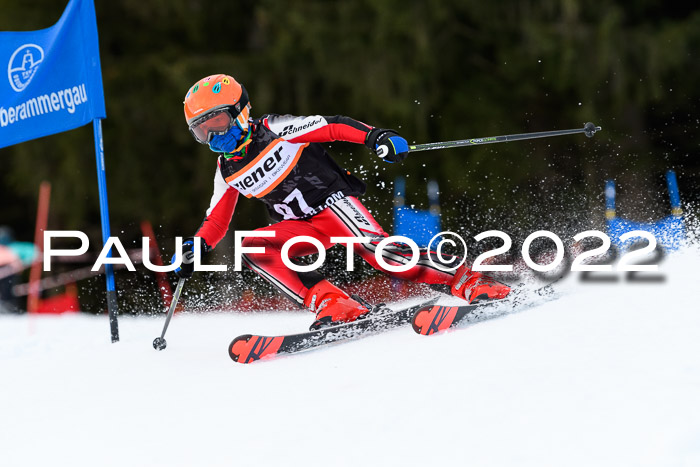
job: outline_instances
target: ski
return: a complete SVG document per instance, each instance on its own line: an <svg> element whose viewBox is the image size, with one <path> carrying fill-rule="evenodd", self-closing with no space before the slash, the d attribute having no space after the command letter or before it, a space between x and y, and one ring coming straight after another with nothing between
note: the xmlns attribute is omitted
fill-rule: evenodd
<svg viewBox="0 0 700 467"><path fill-rule="evenodd" d="M409 323L415 312L434 303L437 297L426 302L397 310L384 309L374 317L370 314L367 318L348 323L296 334L276 336L266 336L246 334L236 337L229 346L229 355L233 361L246 364L259 360L271 358L277 355L297 353L329 344L363 337L395 328Z"/></svg>
<svg viewBox="0 0 700 467"><path fill-rule="evenodd" d="M474 313L481 305L447 306L434 305L420 308L414 314L411 320L412 327L415 332L422 335L431 335L435 333L443 331L461 322L468 314Z"/></svg>
<svg viewBox="0 0 700 467"><path fill-rule="evenodd" d="M422 335L431 335L472 320L478 321L481 316L492 310L498 315L527 306L526 297L516 292L512 299L488 302L480 304L456 306L427 305L416 310L411 320L412 327L415 332ZM530 292L540 297L551 297L555 294L552 285L555 281Z"/></svg>

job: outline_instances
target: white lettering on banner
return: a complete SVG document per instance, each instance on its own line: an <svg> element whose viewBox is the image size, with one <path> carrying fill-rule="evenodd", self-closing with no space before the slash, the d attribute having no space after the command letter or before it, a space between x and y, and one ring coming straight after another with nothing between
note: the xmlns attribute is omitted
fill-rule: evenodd
<svg viewBox="0 0 700 467"><path fill-rule="evenodd" d="M64 99L66 103L67 109L71 114L75 112L75 106L73 100L72 94L69 89L67 92L64 92Z"/></svg>
<svg viewBox="0 0 700 467"><path fill-rule="evenodd" d="M5 127L20 121L53 112L64 110L71 114L75 113L77 106L84 104L88 101L86 89L84 83L72 87L31 98L15 106L6 107L0 107L0 127Z"/></svg>
<svg viewBox="0 0 700 467"><path fill-rule="evenodd" d="M265 195L281 182L297 162L301 152L308 144L296 144L280 141L280 142L243 169L226 179L229 184L247 197L259 197Z"/></svg>

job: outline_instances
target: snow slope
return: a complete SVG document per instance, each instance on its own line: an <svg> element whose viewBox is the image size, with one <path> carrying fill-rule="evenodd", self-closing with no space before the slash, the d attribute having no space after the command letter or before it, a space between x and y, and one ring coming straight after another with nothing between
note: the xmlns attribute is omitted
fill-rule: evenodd
<svg viewBox="0 0 700 467"><path fill-rule="evenodd" d="M121 343L110 344L107 318L80 315L57 317L0 316L0 464L4 466L187 466L276 465L667 466L700 466L700 251L688 248L660 265L666 280L662 283L581 284L573 274L558 288L562 297L526 310L485 321L437 336L423 337L406 328L325 349L246 366L233 363L227 355L227 345L237 334L292 332L308 327L311 315L305 313L185 314L174 317L167 332L168 349L156 353L150 344L162 329L163 317L120 318Z"/></svg>

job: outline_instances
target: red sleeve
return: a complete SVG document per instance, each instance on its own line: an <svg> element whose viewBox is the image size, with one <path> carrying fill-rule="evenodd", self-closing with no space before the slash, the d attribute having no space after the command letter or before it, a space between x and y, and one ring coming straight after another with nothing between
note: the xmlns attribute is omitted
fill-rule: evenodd
<svg viewBox="0 0 700 467"><path fill-rule="evenodd" d="M303 117L281 116L270 116L263 120L263 124L282 138L293 143L316 143L338 141L343 141L360 144L364 144L368 133L374 128L347 116L313 116Z"/></svg>
<svg viewBox="0 0 700 467"><path fill-rule="evenodd" d="M225 182L218 168L215 177L214 192L205 219L195 235L202 238L212 249L223 239L227 232L238 198L239 192Z"/></svg>

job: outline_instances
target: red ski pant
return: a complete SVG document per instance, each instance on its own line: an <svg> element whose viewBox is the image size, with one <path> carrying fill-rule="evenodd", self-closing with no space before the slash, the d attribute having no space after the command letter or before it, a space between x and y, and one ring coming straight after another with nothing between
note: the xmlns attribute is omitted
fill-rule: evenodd
<svg viewBox="0 0 700 467"><path fill-rule="evenodd" d="M435 253L421 248L419 262L409 270L402 272L392 272L382 267L377 261L375 254L379 242L388 235L381 227L359 200L353 197L345 197L311 218L300 220L285 220L255 231L275 231L275 237L245 237L242 243L242 247L265 247L265 253L246 253L242 255L247 266L301 306L309 289L324 278L318 272L297 272L285 266L281 258L281 251L286 241L299 236L307 236L315 238L327 249L335 245L330 237L368 237L372 239L371 243L354 244L354 251L375 268L395 277L415 282L434 284L452 284L454 273L442 271L434 266L428 259L429 254L437 263ZM401 244L392 243L384 248L381 255L385 262L393 266L403 265L403 259L412 255L410 248ZM317 247L307 242L300 242L292 245L287 254L290 258L307 256L318 252Z"/></svg>

